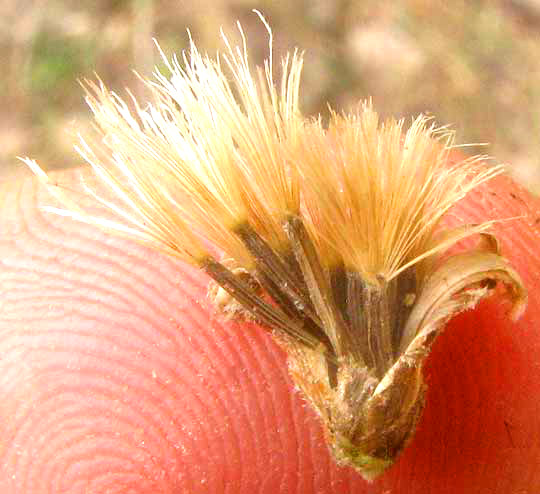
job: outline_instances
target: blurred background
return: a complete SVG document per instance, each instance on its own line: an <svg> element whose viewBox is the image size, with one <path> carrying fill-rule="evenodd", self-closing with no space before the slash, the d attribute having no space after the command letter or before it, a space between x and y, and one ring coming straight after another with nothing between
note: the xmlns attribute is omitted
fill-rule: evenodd
<svg viewBox="0 0 540 494"><path fill-rule="evenodd" d="M327 114L327 102L337 110L351 108L360 100L372 96L375 108L385 116L409 117L422 112L432 114L439 124L452 124L460 142L489 142L488 148L472 148L472 152L487 153L508 164L514 176L536 194L540 192L540 0L447 1L433 0L407 0L384 2L377 0L96 0L89 2L62 0L0 0L0 52L3 64L0 79L0 180L28 173L15 157L21 155L34 157L47 169L77 166L82 162L71 146L78 131L84 132L91 124L77 79L94 76L95 71L111 89L138 86L132 68L148 76L159 59L151 37L156 37L167 54L187 48L187 27L201 50L213 53L220 47L219 28L234 34L235 20L240 20L248 36L253 62L259 62L267 53L267 33L251 9L261 9L274 30L275 59L297 46L305 52L302 98L303 112L308 115Z"/></svg>

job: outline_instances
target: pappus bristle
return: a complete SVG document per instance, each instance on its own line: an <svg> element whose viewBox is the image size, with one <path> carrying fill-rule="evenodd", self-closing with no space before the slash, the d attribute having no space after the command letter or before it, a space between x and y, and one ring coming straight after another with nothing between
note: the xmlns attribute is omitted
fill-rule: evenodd
<svg viewBox="0 0 540 494"><path fill-rule="evenodd" d="M464 229L438 243L436 239L441 219L455 203L480 184L501 172L501 166L488 167L475 161L463 161L450 166L448 158L454 134L437 129L428 117L419 116L403 135L403 121L381 122L369 103L364 103L355 113L344 115L334 114L327 130L318 121L300 139L295 159L303 179L303 192L310 225L310 230L321 248L332 249L321 256L333 263L340 261L376 284L379 277L389 281L403 270L449 246L468 235ZM469 235L483 230L484 226L470 226Z"/></svg>

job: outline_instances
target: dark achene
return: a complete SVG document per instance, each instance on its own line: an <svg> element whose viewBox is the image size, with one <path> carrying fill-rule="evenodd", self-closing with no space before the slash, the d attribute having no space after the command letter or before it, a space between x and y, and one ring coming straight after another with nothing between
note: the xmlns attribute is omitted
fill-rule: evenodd
<svg viewBox="0 0 540 494"><path fill-rule="evenodd" d="M286 260L264 243L256 248L247 226L243 230L242 236L257 262L253 277L275 304L271 304L260 297L248 300L253 293L244 280L239 279L230 271L219 273L211 269L206 271L241 304L243 308L264 326L275 330L274 335L288 353L291 373L296 383L323 419L329 444L338 462L355 467L369 480L390 467L414 433L417 421L423 408L425 388L422 376L422 366L437 335L454 314L473 307L482 298L489 295L499 280L507 283L517 313L524 307L526 296L518 275L499 254L496 241L489 234L482 234L488 242L471 251L446 258L436 270L420 279L414 268L408 268L389 281L382 277L374 284L367 282L356 272L348 270L342 265L329 270L323 269L300 217L289 218L284 225L295 258ZM451 278L447 275L468 264L481 266L483 271L464 270ZM419 325L412 340L404 338L404 332L411 322ZM245 316L240 309L236 316Z"/></svg>

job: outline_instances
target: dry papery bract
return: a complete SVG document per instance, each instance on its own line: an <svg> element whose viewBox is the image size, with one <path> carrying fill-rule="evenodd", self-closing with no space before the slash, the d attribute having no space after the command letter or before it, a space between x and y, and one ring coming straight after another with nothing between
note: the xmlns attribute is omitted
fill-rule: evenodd
<svg viewBox="0 0 540 494"><path fill-rule="evenodd" d="M85 82L87 102L94 114L99 139L79 141L78 149L107 190L107 199L87 184L84 191L110 213L102 216L86 211L67 190L53 184L33 160L24 160L65 205L45 209L122 234L199 267L212 278L211 298L224 314L255 319L287 352L291 377L322 420L330 449L338 463L353 466L368 480L387 470L412 437L425 400L422 367L436 336L454 314L473 307L502 281L513 304L512 317L518 317L526 305L526 292L518 275L500 254L497 240L488 232L491 222L445 229L440 223L445 214L470 191L501 172L501 166L487 167L480 156L453 164L449 158L454 136L445 128L437 128L430 119L420 115L405 131L403 121L381 121L368 101L349 114L333 114L328 124L302 116L297 105L302 56L296 52L283 59L279 81L274 80L271 55L262 67L251 70L244 35L238 26L244 44L232 46L224 35L224 52L213 58L200 54L194 45L179 59L162 56L168 74L156 71L152 79L142 78L150 95L142 106L129 94L129 105L101 82ZM449 256L448 249L473 234L481 239L476 247ZM215 245L224 256L217 256L207 246Z"/></svg>

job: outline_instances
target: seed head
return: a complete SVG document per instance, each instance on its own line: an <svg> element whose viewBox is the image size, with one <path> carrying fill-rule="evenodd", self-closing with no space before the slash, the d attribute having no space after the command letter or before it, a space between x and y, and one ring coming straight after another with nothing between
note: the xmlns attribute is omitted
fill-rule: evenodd
<svg viewBox="0 0 540 494"><path fill-rule="evenodd" d="M518 317L526 303L526 292L518 275L502 256L487 223L444 229L440 221L465 194L503 171L500 166L487 167L480 156L452 164L449 158L455 136L445 127L437 127L430 118L420 116L405 130L403 120L380 121L370 102L361 103L352 113L332 113L328 125L300 114L299 89L302 55L295 51L281 61L281 76L276 83L272 67L272 38L270 30L270 56L261 67L251 68L245 36L238 24L243 43L234 47L223 34L225 50L214 59L200 53L191 40L189 52L170 60L162 53L166 74L156 70L152 79L141 78L150 96L143 106L128 92L127 102L99 81L85 81L86 99L94 115L99 139L92 144L82 138L77 148L110 193L106 198L87 185L85 190L113 216L90 215L49 181L50 190L62 199L66 207L46 209L128 236L203 269L215 283L209 292L218 309L229 315L254 319L274 336L287 353L291 375L322 420L330 449L339 463L353 466L369 480L390 466L412 436L425 399L422 367L433 341L452 315L472 307L501 281L514 303L513 316ZM449 256L446 251L457 242L474 234L483 240L476 248ZM24 161L46 182L48 177L33 160ZM209 244L224 252L218 258Z"/></svg>

